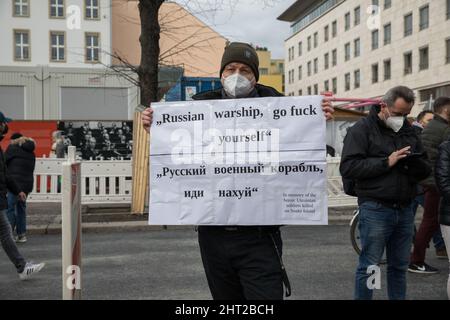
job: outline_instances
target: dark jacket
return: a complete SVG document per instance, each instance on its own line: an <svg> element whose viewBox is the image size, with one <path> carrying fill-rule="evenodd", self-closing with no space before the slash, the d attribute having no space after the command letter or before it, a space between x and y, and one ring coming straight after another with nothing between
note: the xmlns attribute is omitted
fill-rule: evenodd
<svg viewBox="0 0 450 320"><path fill-rule="evenodd" d="M400 131L396 133L386 126L384 122L379 119L378 114L380 110L380 106L373 106L367 118L362 119L349 129L344 141L340 171L343 178L354 181L354 190L360 203L369 200L377 201L388 206L407 206L416 195L417 183L429 175L431 170L425 160L425 154L420 157L399 161L393 168L389 168L388 158L392 153L410 145L412 153L423 153L423 148L419 138L411 126L406 120Z"/></svg>
<svg viewBox="0 0 450 320"><path fill-rule="evenodd" d="M440 145L450 137L450 127L448 121L438 115L435 115L433 120L431 120L427 126L423 131L421 136L424 149L428 156L428 163L434 172L435 163L438 156L438 149ZM436 184L433 171L432 174L420 183L423 185L428 186L435 186Z"/></svg>
<svg viewBox="0 0 450 320"><path fill-rule="evenodd" d="M8 173L5 161L5 157L3 151L0 146L0 210L5 210L8 206L7 199L6 195L7 195L8 190L17 196L21 191L19 187L11 177Z"/></svg>
<svg viewBox="0 0 450 320"><path fill-rule="evenodd" d="M438 152L438 156L436 160L435 171L435 177L436 185L439 190L441 194L440 214L439 219L440 224L450 226L450 141L446 141L439 146Z"/></svg>
<svg viewBox="0 0 450 320"><path fill-rule="evenodd" d="M34 173L36 158L34 153L35 147L35 142L31 139L26 137L22 137L17 139L12 140L5 153L6 166L10 175L14 180L22 191L28 194L33 191L34 177Z"/></svg>

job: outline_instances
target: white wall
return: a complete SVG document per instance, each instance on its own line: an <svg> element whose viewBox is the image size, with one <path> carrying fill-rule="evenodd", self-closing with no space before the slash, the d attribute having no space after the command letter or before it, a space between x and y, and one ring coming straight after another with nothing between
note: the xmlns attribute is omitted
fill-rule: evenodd
<svg viewBox="0 0 450 320"><path fill-rule="evenodd" d="M65 0L66 19L49 19L49 0L29 0L30 4L30 17L13 17L12 0L0 0L0 66L26 66L47 65L57 67L83 67L102 68L102 64L86 64L84 51L85 43L85 32L97 32L101 34L101 49L107 52L111 52L111 0L100 0L100 20L89 21L84 19L84 0ZM31 61L27 62L22 62L14 61L13 50L13 29L29 29L31 42ZM50 30L55 31L64 31L66 34L66 62L50 62ZM81 29L70 30L67 25L67 20L74 15L66 10L73 5L80 9L81 21ZM109 65L111 60L109 56L103 53L101 56L102 63Z"/></svg>

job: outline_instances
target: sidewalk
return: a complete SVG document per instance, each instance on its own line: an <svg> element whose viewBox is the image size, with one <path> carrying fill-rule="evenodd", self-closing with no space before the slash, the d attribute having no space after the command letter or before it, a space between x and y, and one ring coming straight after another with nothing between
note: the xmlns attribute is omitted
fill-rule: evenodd
<svg viewBox="0 0 450 320"><path fill-rule="evenodd" d="M147 230L156 231L169 230L190 229L194 227L190 226L148 226L148 214L140 215L134 215L130 213L130 207L121 205L123 206L97 206L83 207L83 232L98 233L102 232L139 231ZM29 203L27 206L27 228L29 234L57 234L61 233L61 203ZM340 208L329 208L329 225L348 225L352 218L355 207L344 207ZM420 223L423 210L419 207L415 222Z"/></svg>
<svg viewBox="0 0 450 320"><path fill-rule="evenodd" d="M173 230L191 228L193 226L169 226L165 227L159 226L149 226L147 221L148 219L148 214L140 215L131 215L129 207L97 207L83 207L83 232L92 232L96 233L100 232L121 231L127 230L132 231L152 230L159 231L168 229ZM29 234L57 234L61 232L61 203L29 203L27 206L27 228ZM352 214L355 208L334 208L329 210L329 223L335 225L348 224L352 218Z"/></svg>

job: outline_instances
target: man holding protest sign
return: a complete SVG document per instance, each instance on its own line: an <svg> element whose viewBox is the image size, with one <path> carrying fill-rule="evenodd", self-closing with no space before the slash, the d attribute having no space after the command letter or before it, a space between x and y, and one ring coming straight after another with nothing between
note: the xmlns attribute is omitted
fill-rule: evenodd
<svg viewBox="0 0 450 320"><path fill-rule="evenodd" d="M283 282L286 287L286 294L290 295L290 286L282 260L282 241L279 226L198 226L199 243L202 259L212 296L216 300L225 300L242 299L253 300L270 299L279 300L283 299ZM259 63L257 54L254 48L248 44L235 42L228 45L225 49L222 59L220 73L223 89L216 90L198 94L193 97L194 100L213 100L251 98L278 97L283 95L272 88L257 84L259 77ZM149 131L153 118L153 110L149 108L142 113L143 126ZM332 118L333 108L330 102L325 99L322 103L322 110L327 120Z"/></svg>

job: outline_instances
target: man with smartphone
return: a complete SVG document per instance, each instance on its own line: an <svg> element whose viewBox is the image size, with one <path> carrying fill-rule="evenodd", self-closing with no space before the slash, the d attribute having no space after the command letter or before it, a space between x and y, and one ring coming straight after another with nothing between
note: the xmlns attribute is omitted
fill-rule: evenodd
<svg viewBox="0 0 450 320"><path fill-rule="evenodd" d="M354 191L357 197L360 210L360 233L362 248L356 273L355 286L355 299L372 300L373 290L368 284L368 280L371 275L369 270L380 263L385 249L387 258L387 284L389 300L402 300L406 298L406 274L408 267L414 227L413 199L416 195L418 182L427 177L431 170L425 159L426 157L419 138L407 120L415 101L414 92L407 87L399 86L388 91L383 98L381 105L373 106L367 118L362 119L349 129L345 138L340 171L343 178L354 181Z"/></svg>

